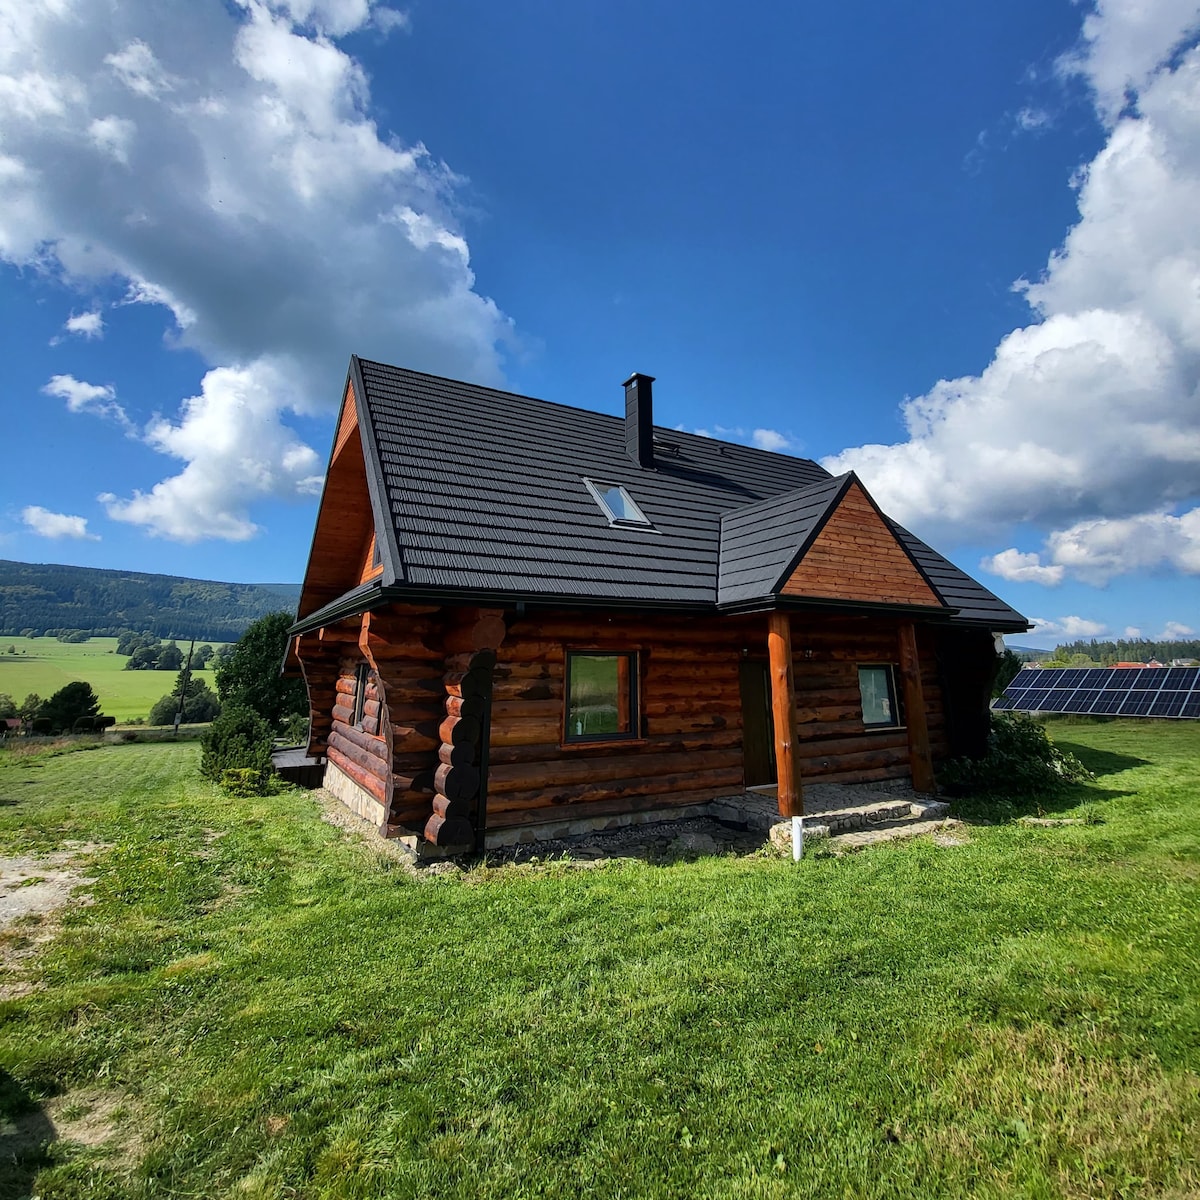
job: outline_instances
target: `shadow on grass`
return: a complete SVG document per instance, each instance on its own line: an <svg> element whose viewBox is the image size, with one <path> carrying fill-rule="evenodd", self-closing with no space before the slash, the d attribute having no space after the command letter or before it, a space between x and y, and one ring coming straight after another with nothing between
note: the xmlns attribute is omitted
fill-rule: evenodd
<svg viewBox="0 0 1200 1200"><path fill-rule="evenodd" d="M999 793L979 793L945 797L951 801L951 815L968 823L1005 824L1027 816L1058 815L1088 805L1094 805L1135 795L1135 790L1102 787L1094 785L1070 785L1053 792L1030 795L1007 795Z"/></svg>
<svg viewBox="0 0 1200 1200"><path fill-rule="evenodd" d="M51 1163L47 1147L57 1139L57 1130L40 1105L34 1102L22 1085L5 1070L0 1069L0 1200L14 1200L30 1196L38 1173Z"/></svg>
<svg viewBox="0 0 1200 1200"><path fill-rule="evenodd" d="M1055 743L1059 749L1072 754L1097 777L1115 774L1137 767L1150 765L1150 760L1094 748L1089 746L1056 739Z"/></svg>

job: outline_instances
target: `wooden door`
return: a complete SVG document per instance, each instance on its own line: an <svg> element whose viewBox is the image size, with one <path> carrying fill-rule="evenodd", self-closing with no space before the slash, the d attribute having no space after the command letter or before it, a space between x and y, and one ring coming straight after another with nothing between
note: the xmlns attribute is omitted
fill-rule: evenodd
<svg viewBox="0 0 1200 1200"><path fill-rule="evenodd" d="M777 779L774 740L774 728L771 707L770 684L767 663L763 660L742 659L740 663L740 687L743 723L743 750L745 783L747 787L774 784Z"/></svg>

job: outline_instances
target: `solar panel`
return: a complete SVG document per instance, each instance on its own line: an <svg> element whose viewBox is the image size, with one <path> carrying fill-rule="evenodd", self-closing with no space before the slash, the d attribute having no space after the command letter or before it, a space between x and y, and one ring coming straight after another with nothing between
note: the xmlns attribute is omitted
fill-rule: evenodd
<svg viewBox="0 0 1200 1200"><path fill-rule="evenodd" d="M1014 677L1003 697L996 701L995 708L1023 711L1164 718L1200 718L1200 667L1150 668L1024 668Z"/></svg>
<svg viewBox="0 0 1200 1200"><path fill-rule="evenodd" d="M1174 717L1179 715L1188 693L1184 692L1163 690L1156 696L1149 712L1149 716L1160 717Z"/></svg>

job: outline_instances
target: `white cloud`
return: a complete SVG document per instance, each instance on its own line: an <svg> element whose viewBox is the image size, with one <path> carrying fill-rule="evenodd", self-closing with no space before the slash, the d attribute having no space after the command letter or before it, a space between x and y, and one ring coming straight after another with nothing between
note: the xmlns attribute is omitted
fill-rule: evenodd
<svg viewBox="0 0 1200 1200"><path fill-rule="evenodd" d="M94 146L122 165L128 166L130 149L136 132L136 125L132 120L111 116L92 119L88 127L89 135Z"/></svg>
<svg viewBox="0 0 1200 1200"><path fill-rule="evenodd" d="M103 337L104 323L102 315L99 311L94 310L78 314L72 314L65 323L63 328L67 333L77 335L89 340Z"/></svg>
<svg viewBox="0 0 1200 1200"><path fill-rule="evenodd" d="M1058 584L1066 575L1100 587L1116 576L1168 571L1191 575L1200 574L1200 507L1176 516L1166 513L1142 513L1127 518L1087 520L1049 534L1044 555L1008 550L983 561L984 568L1011 580Z"/></svg>
<svg viewBox="0 0 1200 1200"><path fill-rule="evenodd" d="M1040 638L1054 637L1070 640L1097 637L1107 634L1107 627L1102 623L1072 615L1053 619L1036 617L1030 618L1033 627L1029 634L1033 637Z"/></svg>
<svg viewBox="0 0 1200 1200"><path fill-rule="evenodd" d="M980 565L983 569L1013 582L1035 582L1050 585L1057 585L1063 580L1063 567L1054 565L1048 566L1041 565L1038 554L1034 553L1023 553L1013 548L984 559Z"/></svg>
<svg viewBox="0 0 1200 1200"><path fill-rule="evenodd" d="M754 446L760 449L777 452L794 451L799 448L797 441L791 436L769 428L756 428L750 431L742 427L727 427L715 425L711 428L698 428L690 431L698 436L719 439ZM687 431L683 423L674 427L681 431Z"/></svg>
<svg viewBox="0 0 1200 1200"><path fill-rule="evenodd" d="M201 387L202 400L233 373L255 397L254 429L278 440L250 481L220 480L212 459L184 432L151 440L160 451L187 458L182 473L114 509L167 536L245 537L256 496L305 496L313 468L292 469L299 441L282 422L289 410L312 415L334 410L350 352L484 383L501 383L500 346L512 338L511 323L478 290L455 200L463 182L418 142L403 143L371 119L369 85L362 67L332 39L357 30L400 28L404 15L367 0L196 0L188 5L132 0L111 7L0 0L0 261L45 270L84 289L117 281L129 302L162 306L173 323L170 343L196 351L211 368ZM205 429L243 430L237 408L204 400ZM191 398L167 425L180 432L196 427L197 399Z"/></svg>
<svg viewBox="0 0 1200 1200"><path fill-rule="evenodd" d="M315 452L282 425L279 419L279 398L295 386L284 368L261 360L245 368L216 368L205 375L200 394L185 401L178 424L159 417L145 430L147 443L187 464L181 472L126 500L106 492L99 497L111 518L145 527L149 532L187 543L213 537L241 542L260 531L248 513L253 501L265 496L287 498L319 494L323 470Z"/></svg>
<svg viewBox="0 0 1200 1200"><path fill-rule="evenodd" d="M1191 626L1175 621L1168 621L1164 629L1155 640L1164 641L1182 640L1194 637L1196 632Z"/></svg>
<svg viewBox="0 0 1200 1200"><path fill-rule="evenodd" d="M1059 565L1066 574L1101 582L1128 562L1114 547L1129 531L1122 523L1158 528L1160 548L1153 560L1160 568L1189 569L1178 526L1192 517L1170 515L1200 494L1200 221L1200 48L1179 50L1180 40L1198 19L1195 2L1103 0L1086 22L1084 44L1069 66L1092 85L1100 117L1111 124L1106 144L1077 180L1079 220L1037 281L1018 283L1038 320L1003 337L982 374L938 382L926 394L903 404L908 439L896 445L861 445L824 461L835 474L854 468L888 512L940 542L1003 536L1016 525L1028 524L1047 533L1047 555L1017 558L1005 550L991 562L1052 584ZM1121 97L1127 87L1137 90L1137 109L1117 118L1127 107Z"/></svg>
<svg viewBox="0 0 1200 1200"><path fill-rule="evenodd" d="M39 535L49 538L68 538L99 541L99 536L87 533L87 519L83 517L52 512L40 506L28 506L23 509L21 514L24 524Z"/></svg>
<svg viewBox="0 0 1200 1200"><path fill-rule="evenodd" d="M791 444L790 439L777 431L772 429L757 428L753 430L751 437L753 444L758 448L771 451L785 451Z"/></svg>
<svg viewBox="0 0 1200 1200"><path fill-rule="evenodd" d="M1200 16L1194 0L1095 0L1095 9L1085 17L1081 45L1060 60L1060 68L1064 73L1084 76L1094 93L1099 113L1111 126L1127 107L1131 98L1144 89L1154 74L1175 49L1200 27Z"/></svg>
<svg viewBox="0 0 1200 1200"><path fill-rule="evenodd" d="M1139 627L1127 626L1124 630L1124 637L1128 639L1140 639L1142 636L1142 631Z"/></svg>
<svg viewBox="0 0 1200 1200"><path fill-rule="evenodd" d="M86 412L114 420L128 431L132 429L132 424L122 406L117 402L115 389L110 385L95 385L77 379L69 374L54 375L42 389L43 393L65 400L69 411L76 413Z"/></svg>
<svg viewBox="0 0 1200 1200"><path fill-rule="evenodd" d="M164 70L152 50L144 41L135 38L118 52L106 56L104 62L110 66L118 79L131 91L142 97L153 99L165 92L174 90L175 82Z"/></svg>

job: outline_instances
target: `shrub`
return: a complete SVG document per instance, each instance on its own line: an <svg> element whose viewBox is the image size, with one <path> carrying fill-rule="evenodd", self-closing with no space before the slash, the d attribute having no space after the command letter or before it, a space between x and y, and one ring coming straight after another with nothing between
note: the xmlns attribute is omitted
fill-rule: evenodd
<svg viewBox="0 0 1200 1200"><path fill-rule="evenodd" d="M308 713L292 713L284 720L282 736L288 743L297 745L306 743L308 739L310 719Z"/></svg>
<svg viewBox="0 0 1200 1200"><path fill-rule="evenodd" d="M951 793L1028 796L1056 791L1066 785L1095 779L1093 775L1074 755L1060 750L1053 744L1040 724L1025 714L1011 711L992 711L987 754L981 759L954 758L945 765L940 775L943 783Z"/></svg>
<svg viewBox="0 0 1200 1200"><path fill-rule="evenodd" d="M250 768L224 770L218 783L224 792L232 796L239 797L247 797L261 795L267 791L269 777L259 770Z"/></svg>
<svg viewBox="0 0 1200 1200"><path fill-rule="evenodd" d="M271 732L265 721L254 711L244 706L230 705L223 710L203 736L200 769L202 775L222 784L226 772L251 771L259 773L259 790L264 791L274 771L271 758L272 742Z"/></svg>

